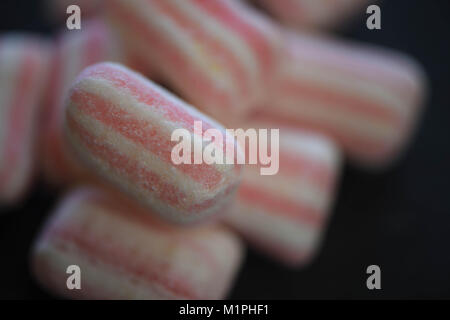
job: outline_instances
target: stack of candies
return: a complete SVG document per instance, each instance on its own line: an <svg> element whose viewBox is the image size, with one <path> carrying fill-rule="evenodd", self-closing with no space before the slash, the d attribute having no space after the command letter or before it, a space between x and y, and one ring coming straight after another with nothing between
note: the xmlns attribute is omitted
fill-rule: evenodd
<svg viewBox="0 0 450 320"><path fill-rule="evenodd" d="M380 170L394 163L411 139L426 93L426 79L420 67L411 58L389 50L347 42L323 35L322 31L343 22L349 15L367 5L366 1L259 0L258 7L267 9L278 22L241 0L157 0L61 1L48 1L49 18L63 22L68 4L78 4L83 14L80 30L63 30L53 42L31 35L9 33L0 36L0 204L10 206L22 200L37 170L42 173L50 187L67 193L45 225L33 248L31 267L38 282L54 294L75 299L218 299L225 298L243 259L243 241L292 268L304 266L318 253L334 201L343 156L351 162L369 170ZM261 162L243 164L236 159L252 152L225 128L279 129L277 173L263 176ZM199 143L201 152L207 150L210 128L223 135L223 141L214 140L219 148L229 148L235 152L224 162L174 163L172 154L178 143L171 136L179 128ZM66 268L74 263L84 272L81 290L68 290ZM196 123L203 124L199 132Z"/></svg>

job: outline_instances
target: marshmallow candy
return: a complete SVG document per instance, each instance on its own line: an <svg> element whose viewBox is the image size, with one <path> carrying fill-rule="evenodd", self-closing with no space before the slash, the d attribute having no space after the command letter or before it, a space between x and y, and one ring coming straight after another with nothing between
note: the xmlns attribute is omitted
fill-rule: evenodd
<svg viewBox="0 0 450 320"><path fill-rule="evenodd" d="M74 30L62 32L59 38L52 60L50 82L47 91L47 100L42 119L42 162L45 175L48 181L56 185L82 180L87 176L86 170L74 159L63 137L64 107L64 99L70 86L80 72L86 67L92 64L106 60L122 60L121 55L112 36L101 20L91 20L84 23L82 30Z"/></svg>
<svg viewBox="0 0 450 320"><path fill-rule="evenodd" d="M285 57L281 62L265 107L256 113L253 118L268 119L297 127L303 127L320 131L330 136L339 143L350 158L361 165L375 167L381 167L390 163L394 160L410 139L412 130L420 112L426 89L425 78L421 68L408 57L383 49L359 46L329 39L312 38L307 36L289 34L286 38L286 46Z"/></svg>
<svg viewBox="0 0 450 320"><path fill-rule="evenodd" d="M278 34L275 28L265 19L238 1L230 0L118 0L110 0L106 5L111 23L133 51L142 55L141 61L148 63L149 67L157 73L185 99L224 123L231 123L233 119L246 113L262 96L265 91L266 82L271 77L278 53Z"/></svg>
<svg viewBox="0 0 450 320"><path fill-rule="evenodd" d="M340 168L340 157L339 152L335 145L326 138L319 135L303 131L281 128L279 142L279 172L274 175L261 175L260 165L248 165L243 168L243 179L237 193L237 197L230 210L230 214L225 217L226 221L240 233L253 245L261 251L274 257L291 266L298 266L307 263L317 251L325 228L334 196L334 191Z"/></svg>
<svg viewBox="0 0 450 320"><path fill-rule="evenodd" d="M166 218L176 222L191 222L216 213L228 201L239 183L241 166L227 163L237 163L236 159L241 151L234 139L221 126L161 88L135 73L117 64L105 63L89 67L82 73L72 87L67 101L66 118L67 135L71 144L84 162L91 166L95 172L123 191L159 213ZM179 140L172 142L172 135L176 129L183 129L191 141L200 141L200 152L212 144L202 144L209 129L217 129L223 137L223 142L215 145L222 149L235 150L233 159L229 158L229 153L222 152L227 158L223 160L223 164L215 162L209 164L204 161L178 164L173 158L173 152L179 145ZM196 158L195 145L190 153L186 150L189 159ZM194 126L197 120L201 125L200 131Z"/></svg>
<svg viewBox="0 0 450 320"><path fill-rule="evenodd" d="M10 34L0 37L0 203L9 204L17 200L23 193L30 182L36 160L35 139L39 107L44 90L43 86L47 77L47 68L50 51L48 44L42 39L32 36L16 34Z"/></svg>
<svg viewBox="0 0 450 320"><path fill-rule="evenodd" d="M241 261L242 247L237 237L223 227L212 225L193 228L179 228L164 224L127 202L122 202L119 197L91 189L81 189L67 196L55 213L50 219L35 244L32 254L32 264L35 276L42 285L56 294L73 299L217 299L224 298L230 286ZM73 289L77 284L76 280L70 278L70 266L78 266L81 273L80 290Z"/></svg>

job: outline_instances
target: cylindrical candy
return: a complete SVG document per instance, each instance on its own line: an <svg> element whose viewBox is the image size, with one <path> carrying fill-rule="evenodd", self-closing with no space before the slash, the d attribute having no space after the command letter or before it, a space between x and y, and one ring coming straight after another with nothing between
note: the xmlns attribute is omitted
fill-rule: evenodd
<svg viewBox="0 0 450 320"><path fill-rule="evenodd" d="M386 50L349 44L329 39L312 38L308 36L288 34L286 40L286 57L282 59L266 105L255 118L277 120L296 127L303 127L321 131L339 142L351 159L365 166L381 166L390 163L399 153L408 141L421 108L425 92L425 77L420 67L408 57Z"/></svg>
<svg viewBox="0 0 450 320"><path fill-rule="evenodd" d="M37 37L17 34L10 34L0 37L0 203L11 203L17 200L24 192L30 181L36 160L35 153L35 141L38 112L47 76L47 68L50 51L48 44L43 40Z"/></svg>
<svg viewBox="0 0 450 320"><path fill-rule="evenodd" d="M224 297L230 287L241 260L242 248L238 238L224 228L216 225L210 225L193 228L179 228L164 224L126 202L112 195L91 189L82 189L69 195L48 222L34 247L32 254L32 263L35 276L42 285L56 294L73 299L219 299ZM71 273L76 277L75 270L80 271L79 288L76 279L70 279Z"/></svg>
<svg viewBox="0 0 450 320"><path fill-rule="evenodd" d="M47 89L46 105L42 117L41 139L42 162L45 175L50 182L57 185L80 180L86 176L86 170L74 159L63 138L64 106L64 99L70 86L80 72L89 65L103 61L120 61L122 56L113 38L101 20L91 20L84 23L82 30L76 30L66 31L61 34L54 52L51 67L50 83Z"/></svg>
<svg viewBox="0 0 450 320"><path fill-rule="evenodd" d="M208 0L111 0L106 3L111 23L134 50L144 56L140 60L146 63L181 94L183 98L224 123L229 123L231 117L243 114L260 99L265 90L265 81L271 77L278 53L278 33L271 23L237 1Z"/></svg>
<svg viewBox="0 0 450 320"><path fill-rule="evenodd" d="M343 21L356 11L363 9L364 5L368 3L368 0L281 0L255 0L261 3L278 18L285 23L291 26L314 29L314 28L335 27L338 23Z"/></svg>
<svg viewBox="0 0 450 320"><path fill-rule="evenodd" d="M215 213L226 203L233 194L239 182L241 166L237 164L236 157L241 151L234 138L218 124L156 85L126 68L113 63L102 63L88 68L80 75L72 87L67 101L66 118L66 131L71 144L84 161L89 165L101 176L123 191L172 221L179 222L190 222ZM180 142L172 140L172 135L176 129L184 129L191 141L200 141L200 148L202 152L212 144L203 143L208 129L217 129L223 137L223 142L215 145L223 150L235 150L234 159L230 159L225 151L228 160L217 163L198 162L176 164L173 160L173 151ZM200 155L193 147L191 151L186 151L190 159ZM196 122L201 124L201 128L196 127Z"/></svg>
<svg viewBox="0 0 450 320"><path fill-rule="evenodd" d="M279 172L275 175L269 176L260 174L260 166L245 166L243 172L243 178L237 193L237 197L230 209L230 214L225 216L226 221L246 238L250 243L263 252L270 255L291 266L305 265L317 251L322 237L325 231L326 224L334 197L334 191L340 169L340 154L336 146L326 138L317 134L303 131L281 128L279 140Z"/></svg>

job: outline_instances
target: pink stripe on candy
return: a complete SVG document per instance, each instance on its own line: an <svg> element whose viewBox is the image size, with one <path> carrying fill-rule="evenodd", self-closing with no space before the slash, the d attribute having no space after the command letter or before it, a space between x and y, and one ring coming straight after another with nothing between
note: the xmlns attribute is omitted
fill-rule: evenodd
<svg viewBox="0 0 450 320"><path fill-rule="evenodd" d="M116 106L112 102L90 93L76 89L71 92L70 101L76 104L78 109L106 125L123 136L140 145L157 156L162 160L170 165L186 174L209 189L214 189L221 181L221 175L213 166L205 164L182 164L174 166L171 159L171 153L173 148L177 143L170 140L168 136L162 135L158 128L152 127L151 123L142 119L139 119L131 113L121 109Z"/></svg>
<svg viewBox="0 0 450 320"><path fill-rule="evenodd" d="M307 224L315 228L319 228L323 221L323 215L315 209L304 206L287 199L283 199L280 195L275 195L260 188L252 186L244 182L243 181L238 191L238 195L240 200L246 203L250 203L253 205L269 210L274 214L287 217L301 224Z"/></svg>

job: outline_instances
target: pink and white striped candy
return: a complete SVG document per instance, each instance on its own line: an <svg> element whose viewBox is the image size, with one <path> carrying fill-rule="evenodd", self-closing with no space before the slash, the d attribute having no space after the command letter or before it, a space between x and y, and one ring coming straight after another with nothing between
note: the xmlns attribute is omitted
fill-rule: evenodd
<svg viewBox="0 0 450 320"><path fill-rule="evenodd" d="M82 189L68 195L50 219L35 244L32 254L32 263L35 276L42 285L56 294L73 299L217 299L224 298L233 281L234 276L240 264L242 253L242 247L237 237L222 227L215 225L192 228L178 228L164 224L126 202L122 202L117 196L90 189ZM70 265L77 265L81 271L81 290L68 290L67 280L70 275L65 272Z"/></svg>
<svg viewBox="0 0 450 320"><path fill-rule="evenodd" d="M48 44L42 39L33 36L17 34L8 34L0 37L0 203L11 203L17 200L25 191L31 179L36 161L35 143L39 107L42 101L43 91L47 76L47 68L50 51Z"/></svg>
<svg viewBox="0 0 450 320"><path fill-rule="evenodd" d="M278 53L278 33L270 23L238 1L230 0L112 0L107 3L111 24L117 28L122 36L136 52L141 54L145 62L181 94L187 100L226 124L231 117L244 114L261 96L265 91L265 81L271 77Z"/></svg>
<svg viewBox="0 0 450 320"><path fill-rule="evenodd" d="M329 39L328 40L298 35L287 35L285 57L281 61L267 105L255 117L281 121L296 127L305 127L323 132L339 142L350 158L363 165L370 166L380 166L388 164L393 161L408 142L415 123L420 112L426 89L425 78L421 68L410 58L390 51L368 46L361 46Z"/></svg>
<svg viewBox="0 0 450 320"><path fill-rule="evenodd" d="M226 203L233 194L239 182L241 165L227 164L185 164L175 165L171 158L172 150L179 142L170 140L174 129L187 129L192 137L204 138L205 130L212 128L220 130L227 142L219 147L237 148L235 157L240 150L233 139L221 126L161 88L135 73L119 65L110 63L103 63L86 68L72 87L67 101L66 124L67 134L71 144L84 161L94 169L99 175L142 203L152 208L163 216L176 222L191 222L216 213ZM194 131L194 121L202 121L202 137Z"/></svg>
<svg viewBox="0 0 450 320"><path fill-rule="evenodd" d="M363 12L364 6L368 4L368 0L281 0L257 0L282 21L291 26L314 29L315 28L333 27L343 21L354 13L359 11Z"/></svg>
<svg viewBox="0 0 450 320"><path fill-rule="evenodd" d="M305 265L317 251L326 226L334 196L334 190L340 170L340 154L336 146L325 137L304 131L280 128L280 166L279 171L276 175L270 176L261 175L258 166L245 166L243 172L243 179L237 193L237 197L230 210L230 214L225 216L226 221L247 239L250 243L263 252L270 255L291 266Z"/></svg>
<svg viewBox="0 0 450 320"><path fill-rule="evenodd" d="M41 134L42 160L43 167L46 178L53 184L62 184L79 180L86 176L86 170L75 160L63 137L64 107L64 99L70 86L80 72L89 65L103 61L122 61L122 56L111 34L101 20L91 20L84 23L82 30L74 30L62 32L59 38L52 60L50 82L48 88L46 106L43 113Z"/></svg>

